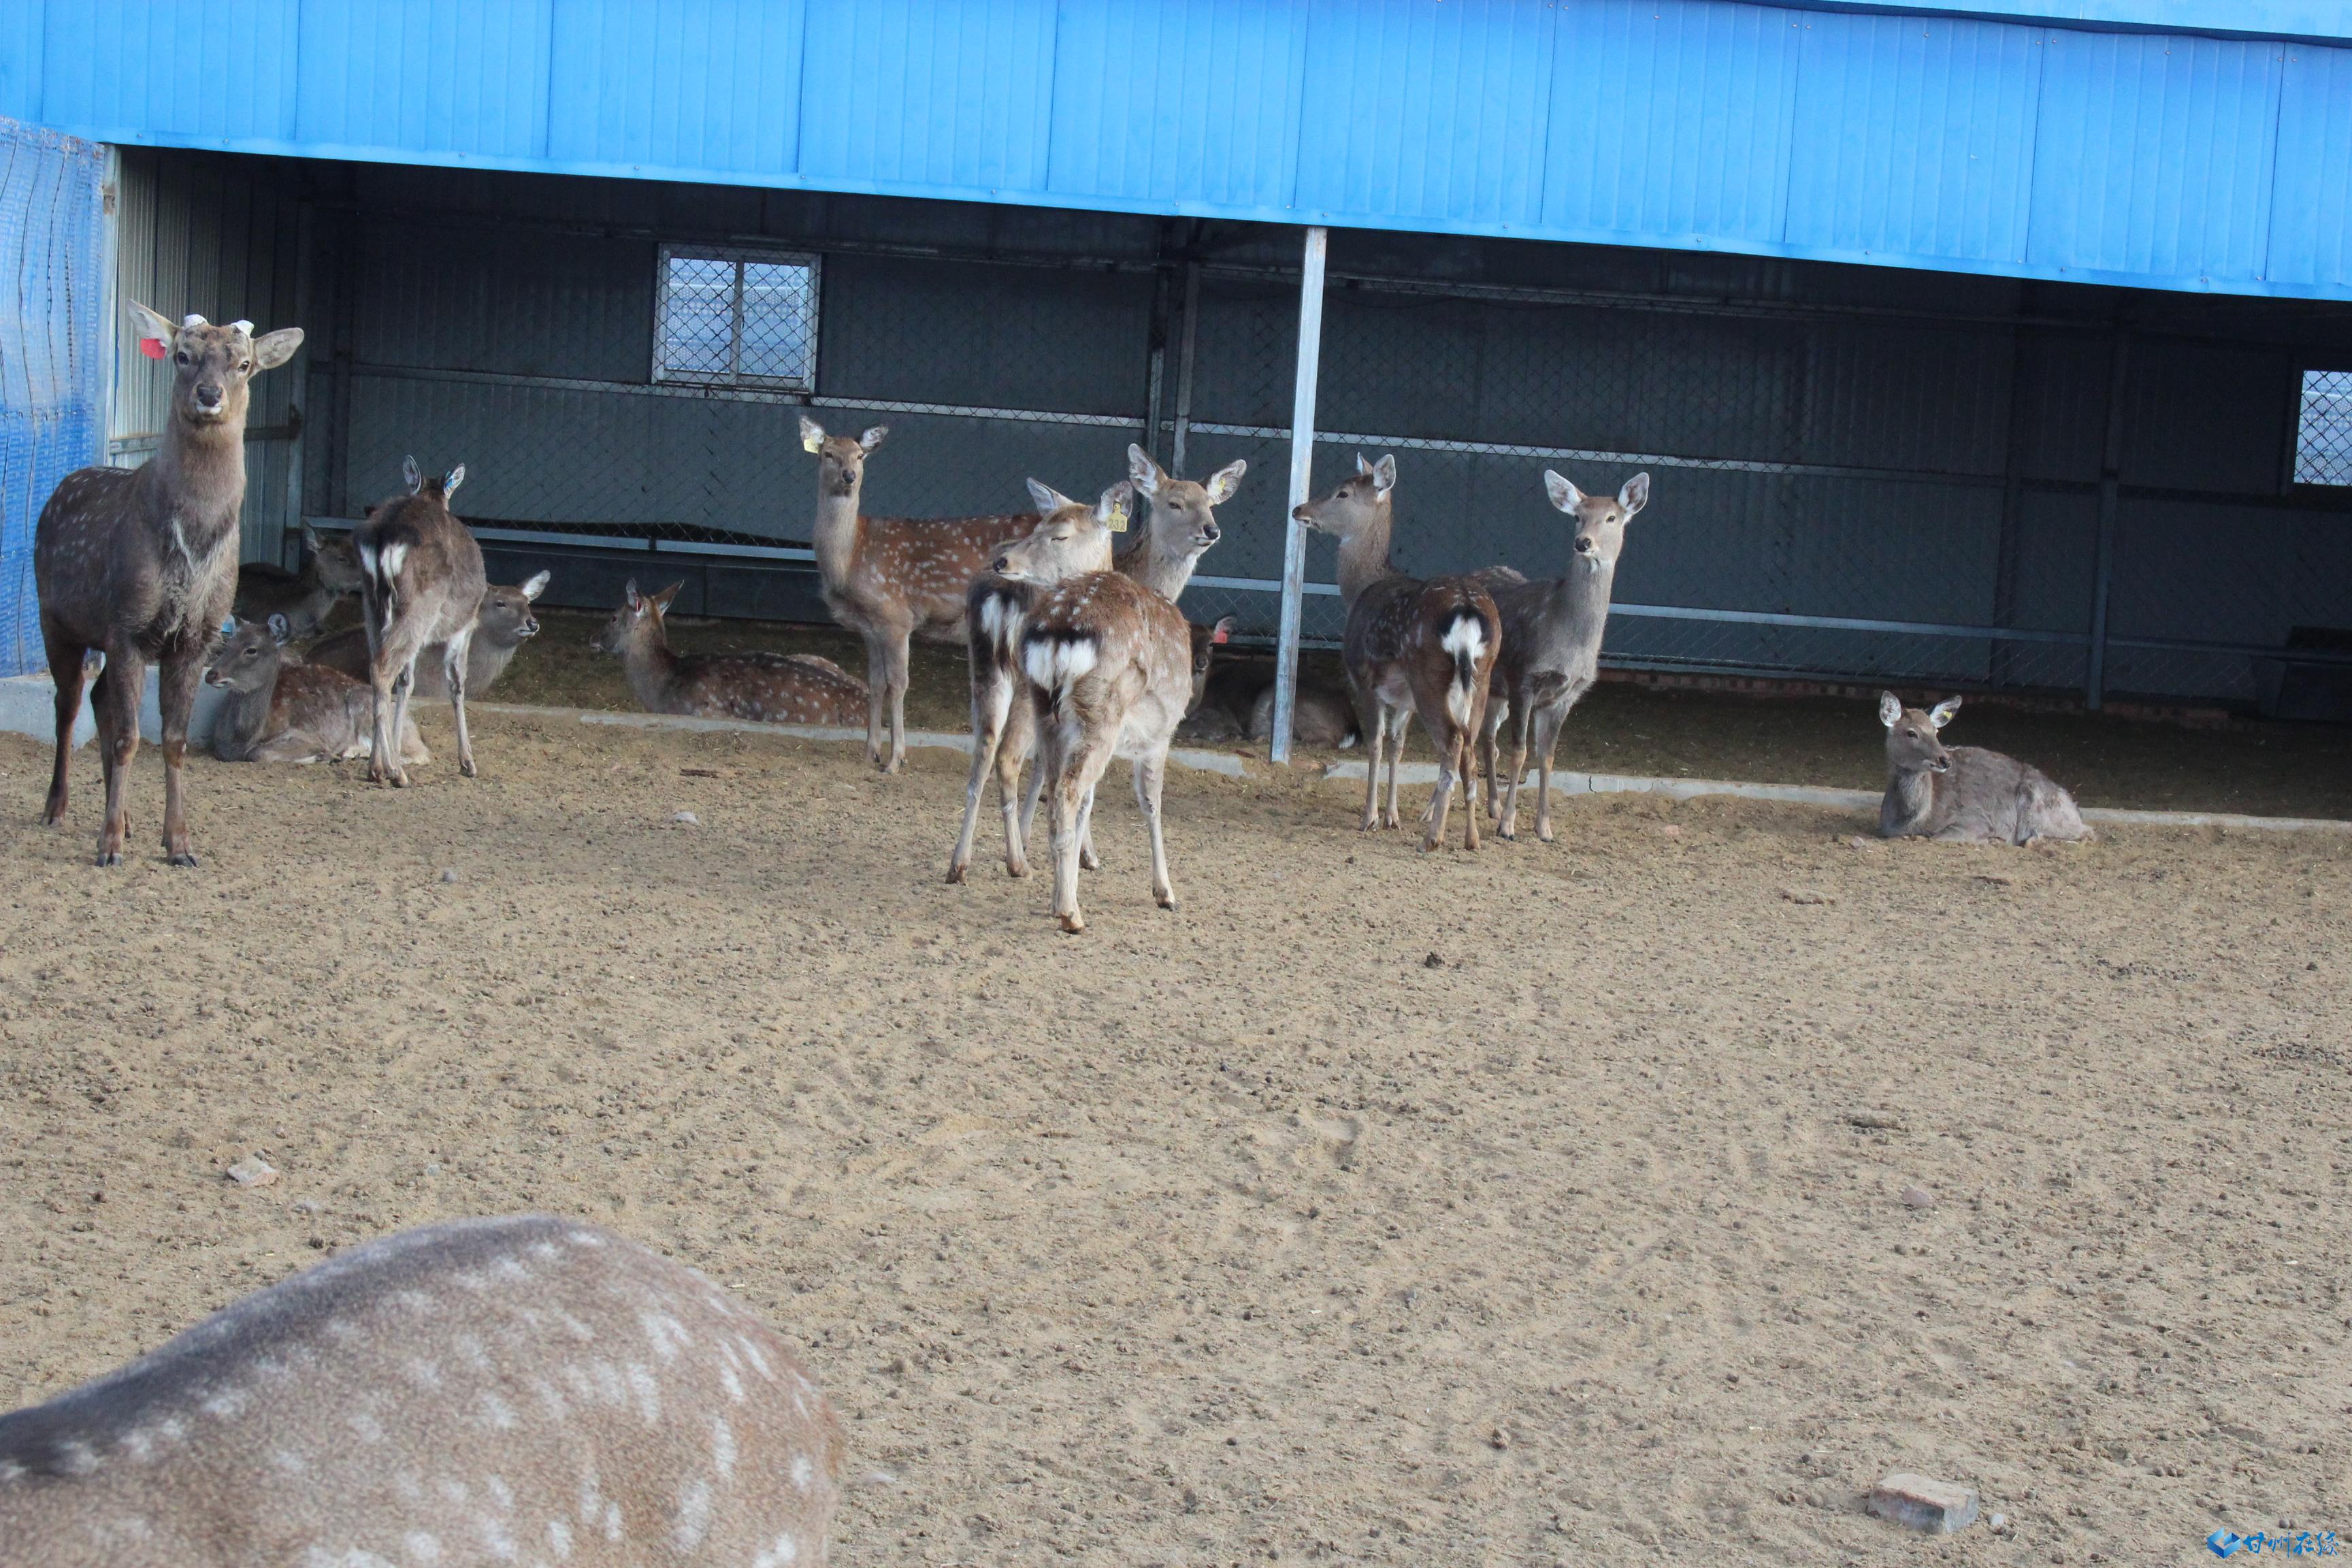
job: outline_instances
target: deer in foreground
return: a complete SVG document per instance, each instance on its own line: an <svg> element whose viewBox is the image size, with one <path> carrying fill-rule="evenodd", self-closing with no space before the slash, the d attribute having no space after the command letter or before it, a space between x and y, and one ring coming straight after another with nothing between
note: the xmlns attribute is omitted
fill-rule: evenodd
<svg viewBox="0 0 2352 1568"><path fill-rule="evenodd" d="M1516 839L1517 800L1531 744L1538 759L1537 837L1545 843L1554 840L1549 795L1558 736L1569 713L1594 682L1626 525L1647 503L1651 479L1645 471L1628 479L1615 496L1587 495L1559 474L1548 468L1543 476L1550 505L1574 520L1569 570L1559 579L1529 582L1507 569L1485 575L1502 620L1502 634L1480 745L1490 814L1498 816L1497 836ZM1507 721L1512 725L1512 763L1507 782L1497 779L1500 730Z"/></svg>
<svg viewBox="0 0 2352 1568"><path fill-rule="evenodd" d="M832 437L804 414L799 424L804 448L818 458L818 493L813 543L825 602L837 621L864 639L867 655L868 760L893 774L904 767L904 709L911 637L950 642L966 637L967 588L1000 549L1033 531L1036 519L1027 513L935 520L867 517L859 512L865 461L887 436L887 426L872 426L857 437ZM882 742L887 710L888 743Z"/></svg>
<svg viewBox="0 0 2352 1568"><path fill-rule="evenodd" d="M665 623L666 610L684 584L677 582L652 595L644 595L633 580L627 584L623 605L592 639L593 648L623 658L625 677L640 706L652 712L852 728L866 710L866 688L831 661L816 655L757 652L678 655L668 647Z"/></svg>
<svg viewBox="0 0 2352 1568"><path fill-rule="evenodd" d="M1020 662L1021 636L1030 606L1046 587L1068 575L1110 570L1113 552L1111 533L1125 530L1134 486L1126 480L1106 489L1092 507L1072 500L1033 478L1027 482L1041 516L1028 536L1004 547L968 588L966 625L973 748L963 818L945 879L954 885L967 879L986 781L995 774L1004 825L1006 870L1013 877L1024 877L1027 812L1017 807L1021 768L1034 743L1034 728Z"/></svg>
<svg viewBox="0 0 2352 1568"><path fill-rule="evenodd" d="M343 596L360 592L362 571L349 538L322 541L307 522L299 529L306 558L301 571L294 574L261 562L239 565L233 612L238 619L268 624L272 616L283 616L292 638L310 637Z"/></svg>
<svg viewBox="0 0 2352 1568"><path fill-rule="evenodd" d="M84 692L86 654L100 650L106 660L93 692L106 803L96 858L100 866L121 865L128 831L123 788L139 743L138 717L147 665L157 660L165 786L163 846L173 866L196 865L184 816L181 779L190 713L204 663L234 596L246 477L244 441L251 375L287 363L303 341L300 329L282 329L256 337L247 321L217 327L193 313L176 326L142 304L129 305L144 352L173 365L173 379L161 446L137 470L89 467L68 474L47 502L37 523L34 566L45 652L55 682L56 757L43 822L56 826L66 815L72 732Z"/></svg>
<svg viewBox="0 0 2352 1568"><path fill-rule="evenodd" d="M467 654L466 688L468 698L478 698L504 673L522 643L539 633L533 605L551 580L544 570L520 585L490 585L484 590ZM317 640L303 655L307 663L340 670L365 681L370 677L366 632L364 626L347 628ZM415 670L415 695L437 700L448 695L445 671L446 645L429 645L421 651Z"/></svg>
<svg viewBox="0 0 2352 1568"><path fill-rule="evenodd" d="M1929 710L1906 708L1892 692L1881 692L1878 715L1886 730L1887 787L1880 809L1880 832L1885 837L1924 837L1948 841L2029 845L2041 838L2084 843L2095 838L2070 794L2034 767L2001 753L1977 747L1946 748L1939 733L1958 710L1961 699L1953 696Z"/></svg>
<svg viewBox="0 0 2352 1568"><path fill-rule="evenodd" d="M405 728L417 658L427 646L442 646L444 677L454 711L459 770L466 777L477 776L466 710L467 660L487 577L478 543L448 505L467 474L462 463L441 478L426 481L411 456L403 466L409 493L386 500L354 531L352 542L362 566L362 599L375 707L368 779L404 788L408 777L390 737Z"/></svg>
<svg viewBox="0 0 2352 1568"><path fill-rule="evenodd" d="M204 672L205 682L227 693L213 724L212 745L215 756L224 762L309 763L346 760L370 753L375 701L371 689L346 672L307 662L283 647L289 631L282 614L266 623L238 622ZM399 742L403 762L423 763L431 758L412 721L401 729Z"/></svg>
<svg viewBox="0 0 2352 1568"><path fill-rule="evenodd" d="M236 1568L245 1564L485 1564L512 1561L599 1568L693 1562L751 1568L824 1564L845 1447L833 1406L772 1327L698 1273L613 1234L550 1215L440 1222L381 1237L241 1299L131 1363L42 1404L0 1415L0 1557L47 1568Z"/></svg>
<svg viewBox="0 0 2352 1568"><path fill-rule="evenodd" d="M1363 831L1381 826L1378 775L1384 745L1388 748L1389 784L1385 826L1399 826L1397 765L1410 721L1416 712L1430 730L1439 755L1439 774L1422 847L1433 850L1444 841L1451 789L1458 777L1466 790L1465 848L1478 847L1475 753L1501 636L1499 615L1488 589L1475 577L1453 576L1420 581L1398 573L1389 562L1396 466L1392 454L1374 464L1357 458L1358 471L1325 498L1296 508L1296 520L1339 539L1339 582L1348 611L1342 653L1351 684L1372 710Z"/></svg>

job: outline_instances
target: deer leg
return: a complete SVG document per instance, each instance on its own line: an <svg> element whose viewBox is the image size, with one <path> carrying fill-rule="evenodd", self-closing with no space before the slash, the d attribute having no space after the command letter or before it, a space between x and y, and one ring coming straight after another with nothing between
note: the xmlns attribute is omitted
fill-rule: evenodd
<svg viewBox="0 0 2352 1568"><path fill-rule="evenodd" d="M1367 777L1366 798L1360 831L1370 832L1377 827L1381 767L1383 748L1388 736L1388 710L1376 700L1373 705L1372 722L1367 739Z"/></svg>
<svg viewBox="0 0 2352 1568"><path fill-rule="evenodd" d="M1080 866L1085 870L1100 870L1101 863L1094 849L1091 837L1091 821L1096 802L1096 790L1091 783L1087 789L1080 809L1078 828Z"/></svg>
<svg viewBox="0 0 2352 1568"><path fill-rule="evenodd" d="M1557 741L1564 723L1566 710L1556 710L1546 714L1539 726L1537 750L1538 772L1537 816L1537 834L1540 842L1550 843L1555 839L1550 810L1550 794Z"/></svg>
<svg viewBox="0 0 2352 1568"><path fill-rule="evenodd" d="M1458 772L1465 790L1465 849L1475 851L1481 846L1481 821L1476 793L1475 759L1476 737L1484 722L1483 702L1472 715L1470 724L1460 730L1457 742L1460 761Z"/></svg>
<svg viewBox="0 0 2352 1568"><path fill-rule="evenodd" d="M953 847L945 880L951 885L965 882L971 857L981 805L988 778L996 768L1011 705L1012 687L1003 671L993 670L975 684L972 695L972 749L965 809L960 833ZM999 787L1007 826L1007 862L1013 862L1016 847L1013 841L1013 793Z"/></svg>
<svg viewBox="0 0 2352 1568"><path fill-rule="evenodd" d="M43 628L44 644L56 690L55 700L56 742L52 779L42 819L44 826L55 826L63 820L68 801L68 775L72 731L80 710L87 678L85 662L89 649L45 621Z"/></svg>
<svg viewBox="0 0 2352 1568"><path fill-rule="evenodd" d="M444 670L453 706L460 774L469 778L477 776L477 768L471 747L466 704L466 682L471 638L474 628L468 627L451 638L446 646ZM394 738L396 746L404 729L396 727Z"/></svg>
<svg viewBox="0 0 2352 1568"><path fill-rule="evenodd" d="M1427 825L1422 847L1424 851L1438 848L1443 842L1458 762L1467 762L1465 732L1449 721L1444 728L1432 727L1432 737L1438 753L1438 776L1425 817ZM1476 812L1469 809L1470 831L1475 833Z"/></svg>
<svg viewBox="0 0 2352 1568"><path fill-rule="evenodd" d="M1161 908L1172 910L1178 907L1169 873L1164 843L1161 805L1167 759L1163 753L1136 762L1134 782L1138 802L1147 824L1150 849L1152 887L1155 900Z"/></svg>
<svg viewBox="0 0 2352 1568"><path fill-rule="evenodd" d="M165 780L163 844L169 864L181 867L197 866L185 823L183 793L183 773L191 713L203 666L202 652L180 649L163 659L159 679L159 702Z"/></svg>
<svg viewBox="0 0 2352 1568"><path fill-rule="evenodd" d="M869 708L867 740L867 761L878 766L884 763L882 738L887 704L890 662L887 633L870 626L861 631L866 652L866 670Z"/></svg>
<svg viewBox="0 0 2352 1568"><path fill-rule="evenodd" d="M1388 794L1384 825L1389 830L1401 827L1400 805L1399 764L1413 711L1408 707L1397 709L1393 717L1388 763Z"/></svg>
<svg viewBox="0 0 2352 1568"><path fill-rule="evenodd" d="M884 772L895 774L902 770L906 754L904 709L909 666L909 637L908 633L900 632L889 649L888 687L890 747Z"/></svg>
<svg viewBox="0 0 2352 1568"><path fill-rule="evenodd" d="M397 626L375 627L373 608L370 613L371 680L373 695L368 781L404 788L407 781L399 749L398 739L404 731L408 689L413 683L413 665L419 647L407 628Z"/></svg>
<svg viewBox="0 0 2352 1568"><path fill-rule="evenodd" d="M1509 715L1513 731L1512 765L1499 810L1498 837L1507 841L1516 840L1517 798L1524 779L1528 750L1530 730L1535 717L1526 705L1521 705Z"/></svg>
<svg viewBox="0 0 2352 1568"><path fill-rule="evenodd" d="M139 746L138 710L144 679L144 662L134 647L109 647L105 664L93 692L103 774L105 807L96 861L101 867L121 865L128 828L124 795L129 771Z"/></svg>
<svg viewBox="0 0 2352 1568"><path fill-rule="evenodd" d="M1510 702L1495 703L1490 695L1488 710L1479 729L1480 760L1486 784L1486 805L1489 817L1500 817L1502 794L1498 773L1500 729L1512 711Z"/></svg>
<svg viewBox="0 0 2352 1568"><path fill-rule="evenodd" d="M1116 744L1116 733L1093 736L1081 728L1062 748L1062 764L1053 783L1055 813L1053 826L1056 891L1055 910L1066 932L1076 933L1085 930L1077 889L1081 859L1080 849L1096 784L1110 760Z"/></svg>
<svg viewBox="0 0 2352 1568"><path fill-rule="evenodd" d="M1043 768L1034 769L1024 798L1022 784L1022 769L1034 748L1035 725L1025 703L1016 695L1008 713L1005 735L999 740L996 763L998 792L1006 843L1005 868L1009 877L1027 876L1026 842L1031 822L1041 793Z"/></svg>

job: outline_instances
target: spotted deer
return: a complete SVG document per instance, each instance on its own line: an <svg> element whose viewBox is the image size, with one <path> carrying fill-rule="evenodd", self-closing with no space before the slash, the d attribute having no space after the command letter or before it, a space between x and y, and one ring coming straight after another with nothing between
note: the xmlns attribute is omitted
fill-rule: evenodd
<svg viewBox="0 0 2352 1568"><path fill-rule="evenodd" d="M839 1493L844 1442L833 1406L772 1327L698 1273L607 1231L547 1215L438 1222L371 1241L236 1301L134 1362L39 1405L0 1415L0 1561L47 1568L240 1568L247 1566L541 1563L587 1568L700 1563L751 1568L822 1565Z"/></svg>
<svg viewBox="0 0 2352 1568"><path fill-rule="evenodd" d="M520 585L488 585L482 595L467 659L466 689L469 698L480 697L502 676L522 644L541 630L534 613L535 601L547 587L551 574L544 570ZM347 628L317 640L303 654L307 663L342 671L364 681L369 676L366 629L362 626ZM429 645L421 651L415 668L415 696L439 700L449 695L445 672L446 645Z"/></svg>
<svg viewBox="0 0 2352 1568"><path fill-rule="evenodd" d="M1034 727L1020 659L1021 636L1030 606L1046 587L1068 575L1111 569L1114 532L1125 530L1135 486L1125 480L1106 489L1093 505L1074 500L1034 478L1027 481L1041 517L1029 535L1004 547L968 590L966 626L973 746L963 818L945 879L952 885L967 879L987 779L996 777L1004 827L1006 871L1013 877L1026 876L1025 838L1029 813L1017 807L1021 769L1034 744Z"/></svg>
<svg viewBox="0 0 2352 1568"><path fill-rule="evenodd" d="M368 779L404 788L408 777L390 737L405 725L418 655L426 647L438 645L456 726L459 773L469 778L477 775L466 710L467 661L487 579L479 545L449 506L467 472L464 464L428 482L411 456L403 466L409 492L386 500L353 531L353 548L362 563L363 607L375 710Z"/></svg>
<svg viewBox="0 0 2352 1568"><path fill-rule="evenodd" d="M134 301L129 307L143 352L172 365L173 380L161 445L139 468L88 468L68 473L45 504L36 527L33 565L45 651L55 685L56 752L43 821L52 826L63 821L68 800L68 761L86 681L86 657L97 650L106 661L93 690L106 805L95 858L100 866L121 865L128 833L124 787L139 742L138 717L147 666L160 661L159 691L165 778L163 845L171 865L196 865L185 818L182 775L191 710L207 654L232 604L240 544L239 519L247 481L244 446L252 375L288 363L304 340L297 327L256 335L249 321L216 326L192 313L177 325Z"/></svg>
<svg viewBox="0 0 2352 1568"><path fill-rule="evenodd" d="M267 624L273 615L285 616L292 638L309 637L343 597L359 593L362 572L349 539L321 540L307 522L300 529L306 561L298 574L262 563L248 563L239 565L233 612L239 619Z"/></svg>
<svg viewBox="0 0 2352 1568"><path fill-rule="evenodd" d="M859 511L866 459L885 441L889 427L878 425L854 437L829 436L818 423L803 414L800 427L804 448L818 458L818 496L813 542L825 603L836 620L865 641L867 661L867 758L888 773L901 770L905 755L904 708L911 637L949 642L967 637L967 589L999 550L1031 531L1037 519L1028 513L931 520L868 517Z"/></svg>
<svg viewBox="0 0 2352 1568"><path fill-rule="evenodd" d="M1439 774L1422 847L1433 850L1444 841L1451 789L1458 777L1466 791L1465 848L1478 847L1475 752L1501 637L1500 618L1490 592L1477 578L1455 576L1417 581L1389 563L1396 468L1392 455L1370 464L1359 456L1356 472L1323 499L1301 504L1293 513L1297 521L1339 539L1339 583L1348 613L1343 639L1343 658L1352 685L1372 711L1363 831L1380 826L1379 771L1385 745L1390 771L1385 826L1400 826L1397 769L1408 726L1416 712L1431 731L1439 755Z"/></svg>
<svg viewBox="0 0 2352 1568"><path fill-rule="evenodd" d="M1946 748L1939 733L1959 709L1961 699L1953 696L1928 710L1906 707L1893 692L1881 692L1878 715L1886 730L1888 783L1880 810L1880 832L1885 837L1923 837L1948 841L2029 845L2041 838L2081 843L2095 838L2070 794L2034 767L2000 752L1975 747Z"/></svg>
<svg viewBox="0 0 2352 1568"><path fill-rule="evenodd" d="M309 662L283 647L289 634L285 617L278 614L267 623L239 622L208 663L204 680L226 693L214 722L211 740L215 755L224 762L301 763L345 760L369 754L372 745L374 699L371 689L346 672ZM398 739L403 761L422 763L431 759L413 722L404 724Z"/></svg>
<svg viewBox="0 0 2352 1568"><path fill-rule="evenodd" d="M1513 571L1483 574L1502 620L1501 647L1494 668L1487 714L1479 737L1489 814L1498 817L1497 836L1516 839L1517 802L1531 745L1538 761L1537 837L1543 842L1552 842L1551 781L1559 734L1570 710L1594 682L1627 523L1647 505L1651 479L1645 471L1631 477L1615 495L1587 495L1559 473L1547 469L1543 476L1550 505L1573 519L1569 569L1560 578L1528 582ZM1507 781L1497 777L1500 730L1507 721L1512 728L1511 764Z"/></svg>
<svg viewBox="0 0 2352 1568"><path fill-rule="evenodd" d="M833 662L816 655L764 652L679 654L669 648L665 622L667 609L684 584L677 582L652 595L642 595L634 580L627 584L623 604L591 642L597 650L623 658L627 683L642 707L651 712L851 728L866 710L866 689Z"/></svg>

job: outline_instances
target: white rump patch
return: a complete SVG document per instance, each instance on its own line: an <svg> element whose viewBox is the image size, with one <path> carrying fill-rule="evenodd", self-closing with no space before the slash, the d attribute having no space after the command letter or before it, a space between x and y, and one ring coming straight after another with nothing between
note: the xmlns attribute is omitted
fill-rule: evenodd
<svg viewBox="0 0 2352 1568"><path fill-rule="evenodd" d="M1024 650L1024 669L1033 682L1053 692L1061 692L1097 667L1099 650L1092 637L1075 641L1054 640L1034 642Z"/></svg>
<svg viewBox="0 0 2352 1568"><path fill-rule="evenodd" d="M1448 654L1465 655L1474 659L1483 657L1486 642L1483 626L1477 618L1466 616L1458 619L1443 638L1441 646Z"/></svg>
<svg viewBox="0 0 2352 1568"><path fill-rule="evenodd" d="M380 553L383 567L381 575L386 579L396 577L408 555L410 547L407 542L395 541L383 546Z"/></svg>

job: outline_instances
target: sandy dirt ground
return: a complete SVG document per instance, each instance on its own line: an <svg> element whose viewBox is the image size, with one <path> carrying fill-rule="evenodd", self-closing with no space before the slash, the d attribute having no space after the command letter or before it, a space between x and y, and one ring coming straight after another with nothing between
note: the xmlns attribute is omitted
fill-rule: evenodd
<svg viewBox="0 0 2352 1568"><path fill-rule="evenodd" d="M2137 829L2056 853L1853 840L1860 820L1811 808L1618 799L1567 806L1560 842L1422 856L1401 835L1357 836L1355 790L1303 777L1172 775L1169 832L1181 912L1150 906L1139 825L1120 775L1105 791L1085 937L1054 931L1040 879L941 885L963 763L934 751L885 781L846 747L482 716L477 782L436 764L406 793L369 790L351 767L192 766L197 872L159 863L160 767L145 752L133 786L135 863L95 872L90 759L68 832L37 828L46 752L0 735L0 1406L47 1397L339 1247L436 1216L547 1208L612 1224L726 1280L797 1340L847 1418L856 1481L834 1547L838 1563L2190 1563L2214 1527L2352 1529L2352 838ZM1871 1481L1903 1468L1973 1484L2005 1523L1926 1544L1862 1511ZM238 1189L223 1170L258 1151L285 1173L278 1186Z"/></svg>

